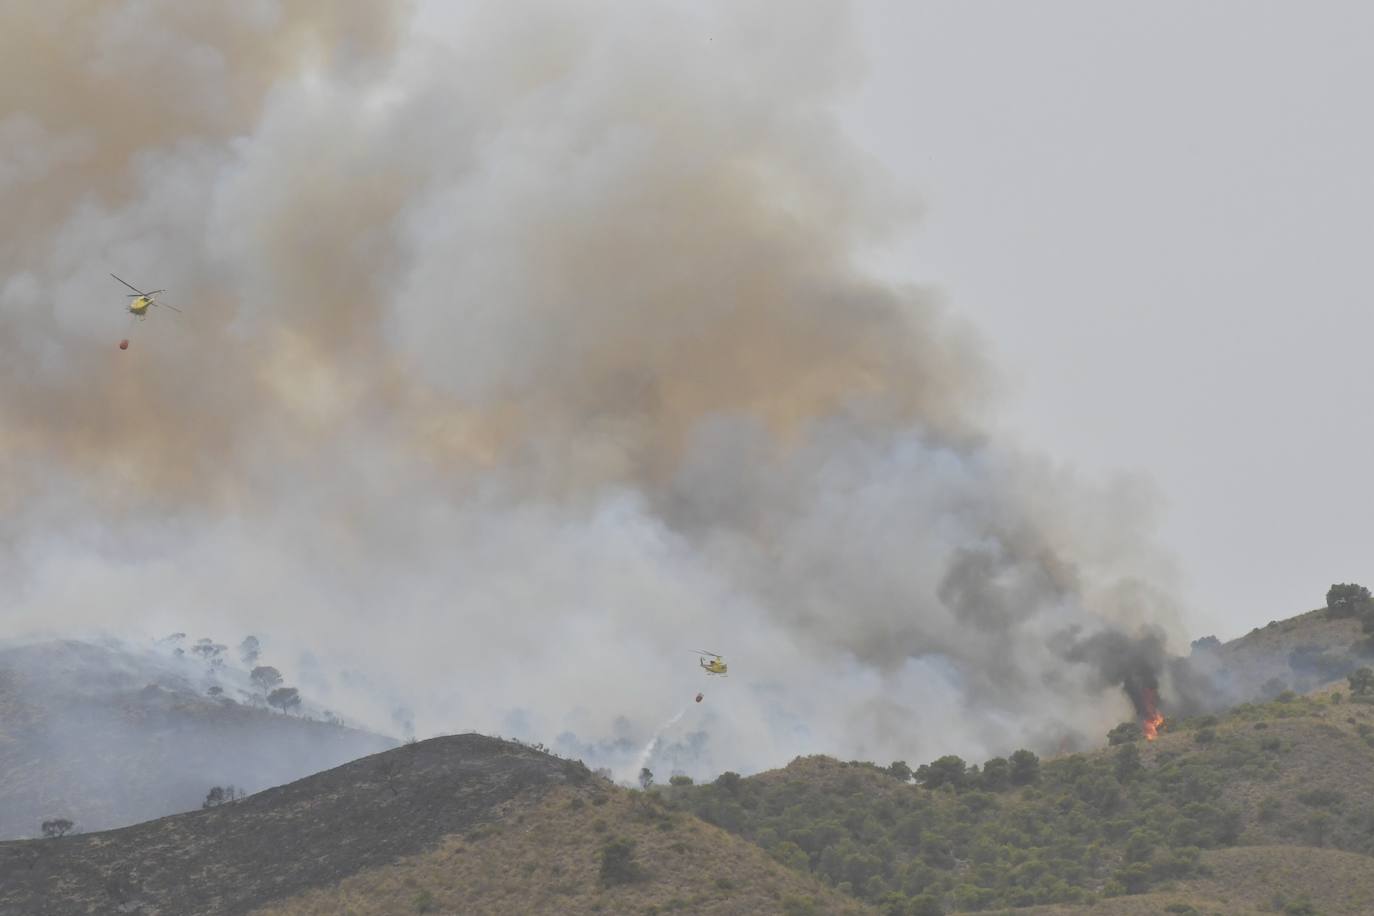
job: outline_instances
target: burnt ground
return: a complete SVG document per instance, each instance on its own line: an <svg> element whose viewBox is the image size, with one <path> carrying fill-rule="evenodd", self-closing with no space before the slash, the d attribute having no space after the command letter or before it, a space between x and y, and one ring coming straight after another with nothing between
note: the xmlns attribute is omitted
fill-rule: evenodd
<svg viewBox="0 0 1374 916"><path fill-rule="evenodd" d="M245 913L257 907L433 847L444 837L499 819L503 803L561 784L585 782L593 777L581 763L562 760L515 743L469 734L431 739L378 754L213 809L190 812L116 830L58 838L0 842L0 916L53 916L82 913L127 913L142 916Z"/></svg>

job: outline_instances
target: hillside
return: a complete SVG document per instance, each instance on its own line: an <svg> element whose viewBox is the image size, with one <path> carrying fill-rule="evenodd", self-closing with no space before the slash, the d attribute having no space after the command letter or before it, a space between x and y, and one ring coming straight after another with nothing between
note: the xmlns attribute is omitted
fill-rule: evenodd
<svg viewBox="0 0 1374 916"><path fill-rule="evenodd" d="M1321 611L1274 623L1231 642L1199 641L1192 662L1225 679L1213 706L1252 688L1260 698L1211 714L1169 719L1154 741L1132 722L1111 730L1097 750L1042 759L1027 750L975 764L948 755L915 768L812 756L746 779L730 772L701 787L683 778L644 794L616 788L584 767L524 745L469 734L407 744L209 810L198 810L207 785L237 782L267 766L287 768L387 739L211 697L182 670L73 642L0 653L0 806L29 807L26 828L84 805L89 819L167 803L176 773L190 812L99 834L76 817L78 833L56 839L0 843L0 913L255 913L283 916L408 913L884 913L911 916L1013 909L1033 914L1374 913L1374 704L1335 674L1360 662L1366 621Z"/></svg>
<svg viewBox="0 0 1374 916"><path fill-rule="evenodd" d="M1368 916L1374 897L1374 871L1367 857L1331 849L1285 846L1233 848L1209 851L1201 856L1206 875L1175 883L1170 889L1083 905L1038 906L1016 911L1027 916L1185 916L1272 916L1276 913L1307 916Z"/></svg>
<svg viewBox="0 0 1374 916"><path fill-rule="evenodd" d="M1306 692L1343 678L1357 667L1370 663L1373 657L1362 620L1356 616L1333 616L1326 607L1283 620L1271 622L1225 644L1206 639L1195 643L1192 660L1197 667L1212 677L1218 699L1227 705L1255 699L1268 699L1285 690Z"/></svg>
<svg viewBox="0 0 1374 916"><path fill-rule="evenodd" d="M0 648L0 840L37 836L41 821L67 817L83 832L124 826L199 807L211 786L231 784L250 791L277 785L398 744L394 739L234 701L226 693L207 695L205 665L73 640ZM215 675L226 684L230 673Z"/></svg>
<svg viewBox="0 0 1374 916"><path fill-rule="evenodd" d="M1367 881L1351 883L1338 901L1320 877L1374 867L1374 705L1352 702L1339 687L1329 686L1304 697L1285 692L1270 702L1243 704L1224 714L1171 722L1155 742L1144 741L1135 726L1112 731L1113 747L1041 761L1027 751L974 766L950 756L920 767L914 779L904 763L886 767L819 757L798 758L785 768L746 778L727 773L710 785L666 789L668 803L759 844L782 863L893 913L967 911L1049 904L1094 904L1096 913L1160 912L1173 903L1197 906L1200 912L1234 912L1237 900L1271 907L1276 889L1256 898L1254 888L1284 872L1267 869L1271 848L1301 846L1311 867L1287 892L1327 901L1321 912L1374 912L1374 890ZM1140 902L1149 895L1155 910Z"/></svg>
<svg viewBox="0 0 1374 916"><path fill-rule="evenodd" d="M347 878L336 887L309 892L261 911L262 916L330 916L343 912L363 916L425 911L497 916L513 913L605 914L682 912L696 914L860 914L872 911L775 862L762 850L700 820L662 807L656 798L606 786L560 786L538 802L511 807L500 823L464 836L450 836L433 851ZM601 874L604 850L625 841L638 879L607 886Z"/></svg>
<svg viewBox="0 0 1374 916"><path fill-rule="evenodd" d="M222 806L108 832L43 840L0 843L0 914L152 913L378 913L448 911L471 913L531 912L612 913L688 907L693 912L865 912L739 840L595 777L585 767L521 745L475 735L459 735L411 744ZM625 838L635 843L611 875L627 882L602 887L603 849Z"/></svg>

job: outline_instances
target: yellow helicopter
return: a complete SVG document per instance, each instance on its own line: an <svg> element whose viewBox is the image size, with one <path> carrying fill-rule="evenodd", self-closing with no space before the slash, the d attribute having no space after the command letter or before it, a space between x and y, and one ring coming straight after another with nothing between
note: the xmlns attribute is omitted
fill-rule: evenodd
<svg viewBox="0 0 1374 916"><path fill-rule="evenodd" d="M126 308L132 315L141 320L146 318L149 306L154 305L168 308L181 313L181 310L167 303L155 301L155 295L166 291L162 289L144 292L111 273L112 277L135 292L127 296L132 300Z"/></svg>
<svg viewBox="0 0 1374 916"><path fill-rule="evenodd" d="M719 654L702 650L693 650L700 656L699 665L708 675L727 676L728 667Z"/></svg>

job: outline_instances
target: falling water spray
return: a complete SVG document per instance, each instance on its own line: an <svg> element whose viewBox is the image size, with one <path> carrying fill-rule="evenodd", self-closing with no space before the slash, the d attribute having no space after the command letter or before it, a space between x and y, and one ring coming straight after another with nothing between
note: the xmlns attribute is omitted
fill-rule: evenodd
<svg viewBox="0 0 1374 916"><path fill-rule="evenodd" d="M660 744L663 734L679 722L689 708L684 706L670 719L661 726L643 748L630 769L621 781L634 781L646 765Z"/></svg>

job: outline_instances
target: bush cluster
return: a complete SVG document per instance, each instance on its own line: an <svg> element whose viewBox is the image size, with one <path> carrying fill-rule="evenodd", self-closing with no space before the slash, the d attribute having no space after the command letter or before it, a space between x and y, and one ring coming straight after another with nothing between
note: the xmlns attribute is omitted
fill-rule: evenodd
<svg viewBox="0 0 1374 916"><path fill-rule="evenodd" d="M1328 616L1334 619L1351 618L1358 619L1367 638L1355 647L1359 655L1374 656L1374 601L1368 588L1354 583L1332 584L1327 594L1326 599Z"/></svg>
<svg viewBox="0 0 1374 916"><path fill-rule="evenodd" d="M1273 766L1250 736L1224 736L1207 727L1207 738L1185 753L1159 754L1153 767L1144 765L1137 742L1123 740L1109 756L1074 755L1042 763L1030 750L971 766L957 756L944 756L912 770L902 762L885 767L859 762L836 764L826 775L802 779L781 774L743 779L732 773L712 784L684 787L673 794L673 803L763 846L775 859L894 914L988 909L1088 901L1098 896L1142 893L1164 881L1196 874L1202 850L1236 843L1241 814L1221 802L1221 790L1230 777L1267 775Z"/></svg>

